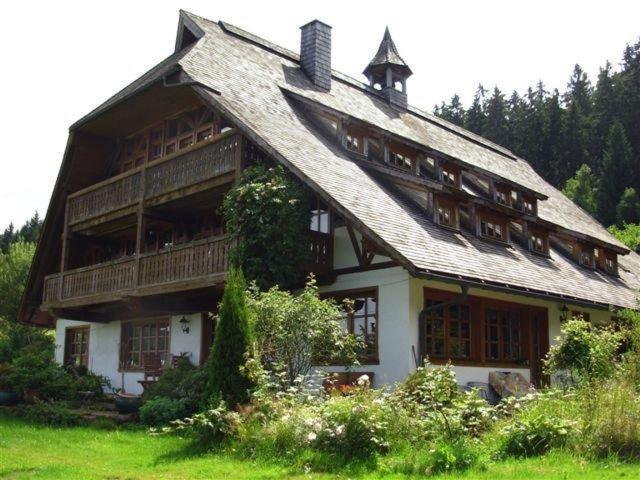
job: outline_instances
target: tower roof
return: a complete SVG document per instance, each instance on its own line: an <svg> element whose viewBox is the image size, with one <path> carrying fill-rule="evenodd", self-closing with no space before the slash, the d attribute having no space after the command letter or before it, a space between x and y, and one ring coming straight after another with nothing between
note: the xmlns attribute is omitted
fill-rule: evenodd
<svg viewBox="0 0 640 480"><path fill-rule="evenodd" d="M384 35L377 52L363 72L365 76L369 76L370 74L374 73L382 67L391 66L395 71L408 77L412 74L412 71L399 54L396 46L391 37L388 27L386 27Z"/></svg>

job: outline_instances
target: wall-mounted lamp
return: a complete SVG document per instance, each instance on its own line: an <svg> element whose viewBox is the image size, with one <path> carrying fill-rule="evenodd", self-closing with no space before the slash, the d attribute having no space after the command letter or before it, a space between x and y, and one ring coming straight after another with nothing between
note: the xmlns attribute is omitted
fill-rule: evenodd
<svg viewBox="0 0 640 480"><path fill-rule="evenodd" d="M183 316L179 322L181 324L181 328L183 333L188 334L190 331L190 320Z"/></svg>
<svg viewBox="0 0 640 480"><path fill-rule="evenodd" d="M560 311L560 320L561 322L565 322L567 320L568 316L569 309L566 304L563 304L559 307Z"/></svg>

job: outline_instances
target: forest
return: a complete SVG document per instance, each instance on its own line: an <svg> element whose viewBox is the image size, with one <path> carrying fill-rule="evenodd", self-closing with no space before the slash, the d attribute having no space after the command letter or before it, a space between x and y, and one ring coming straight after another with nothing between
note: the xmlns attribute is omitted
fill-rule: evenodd
<svg viewBox="0 0 640 480"><path fill-rule="evenodd" d="M618 236L625 235L626 244L635 249L640 241L640 119L640 39L635 43L626 45L617 67L608 62L599 69L598 77L593 82L577 63L571 74L565 91L548 90L542 81L528 88L524 94L515 91L509 96L496 85L491 91L479 84L470 106L466 109L457 95L433 108L436 115L510 149L517 155L528 161L543 178L559 189Z"/></svg>

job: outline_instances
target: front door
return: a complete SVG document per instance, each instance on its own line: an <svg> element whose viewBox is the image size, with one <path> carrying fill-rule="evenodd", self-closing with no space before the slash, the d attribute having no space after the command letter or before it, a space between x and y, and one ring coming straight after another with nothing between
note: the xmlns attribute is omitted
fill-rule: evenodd
<svg viewBox="0 0 640 480"><path fill-rule="evenodd" d="M210 353L215 338L216 326L216 314L213 312L202 312L202 322L201 345L200 364L203 365L206 361Z"/></svg>
<svg viewBox="0 0 640 480"><path fill-rule="evenodd" d="M531 354L530 364L531 372L531 381L536 387L540 387L548 383L548 378L544 375L543 368L543 361L547 354L549 349L549 330L547 309L543 308L532 308L530 311L531 346L530 350Z"/></svg>

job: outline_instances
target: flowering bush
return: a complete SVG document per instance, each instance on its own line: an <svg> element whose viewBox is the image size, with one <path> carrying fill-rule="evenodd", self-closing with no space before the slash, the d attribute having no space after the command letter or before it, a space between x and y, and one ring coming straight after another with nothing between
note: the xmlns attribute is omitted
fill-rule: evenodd
<svg viewBox="0 0 640 480"><path fill-rule="evenodd" d="M234 435L237 431L241 419L239 414L228 410L224 402L220 401L216 407L208 409L201 413L196 414L191 417L171 422L169 426L159 430L152 430L152 433L175 433L181 436L191 437L201 445L206 446L213 445L221 441Z"/></svg>
<svg viewBox="0 0 640 480"><path fill-rule="evenodd" d="M530 456L541 455L547 452L552 448L563 446L567 440L569 432L574 428L575 424L565 419L538 414L530 417L518 418L513 422L506 425L501 432L502 439L499 450L502 454L510 456Z"/></svg>

